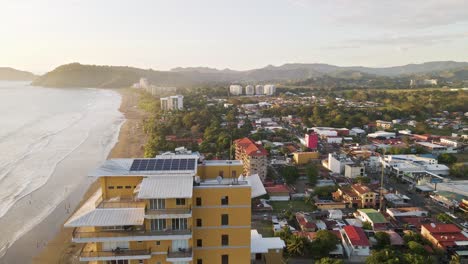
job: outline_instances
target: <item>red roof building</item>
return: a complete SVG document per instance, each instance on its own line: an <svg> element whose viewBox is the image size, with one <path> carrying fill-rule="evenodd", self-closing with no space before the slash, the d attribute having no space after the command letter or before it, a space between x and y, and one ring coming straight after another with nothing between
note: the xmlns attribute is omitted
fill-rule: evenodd
<svg viewBox="0 0 468 264"><path fill-rule="evenodd" d="M261 145L257 144L249 138L245 137L234 141L235 147L235 158L238 160L242 160L244 169L243 173L246 175L258 174L261 179L264 181L267 173L267 159L268 153Z"/></svg>
<svg viewBox="0 0 468 264"><path fill-rule="evenodd" d="M369 241L362 228L351 225L348 225L343 228L341 233L343 238L342 240L344 248L349 258L353 258L353 256L358 256L362 257L370 255L370 245Z"/></svg>
<svg viewBox="0 0 468 264"><path fill-rule="evenodd" d="M425 224L421 226L421 235L426 238L436 247L445 250L449 247L456 247L458 242L464 242L464 243L468 242L468 237L466 237L456 225L452 224L438 224L432 223L430 224Z"/></svg>
<svg viewBox="0 0 468 264"><path fill-rule="evenodd" d="M370 245L369 241L362 228L351 225L348 225L343 228L346 235L350 243L354 246L370 246Z"/></svg>

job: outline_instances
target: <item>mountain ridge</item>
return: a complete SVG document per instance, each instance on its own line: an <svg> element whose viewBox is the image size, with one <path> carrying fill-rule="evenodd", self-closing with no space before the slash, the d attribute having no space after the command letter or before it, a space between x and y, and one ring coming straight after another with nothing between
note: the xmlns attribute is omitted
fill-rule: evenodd
<svg viewBox="0 0 468 264"><path fill-rule="evenodd" d="M148 78L152 84L188 87L199 85L209 85L224 84L233 82L244 83L263 83L267 82L284 83L293 83L321 77L352 79L380 77L390 78L416 76L437 76L443 73L447 76L451 75L455 70L468 69L468 62L442 61L435 61L418 64L410 64L398 66L376 68L359 66L339 66L322 63L288 63L278 66L269 65L262 68L240 71L225 69L221 70L208 67L179 67L166 71L162 71L124 66L85 65L78 63L65 64L58 67L35 80L32 85L55 87L88 87L105 88L128 87L143 77ZM464 72L454 76L465 76Z"/></svg>
<svg viewBox="0 0 468 264"><path fill-rule="evenodd" d="M5 81L30 81L34 80L37 76L30 72L16 69L9 67L0 67L0 80Z"/></svg>

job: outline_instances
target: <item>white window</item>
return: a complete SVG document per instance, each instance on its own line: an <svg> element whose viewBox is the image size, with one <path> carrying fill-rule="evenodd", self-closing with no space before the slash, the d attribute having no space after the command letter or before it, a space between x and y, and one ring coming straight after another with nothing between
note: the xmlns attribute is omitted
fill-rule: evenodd
<svg viewBox="0 0 468 264"><path fill-rule="evenodd" d="M150 209L165 209L165 200L163 199L151 199L150 202Z"/></svg>
<svg viewBox="0 0 468 264"><path fill-rule="evenodd" d="M166 220L164 219L152 219L151 222L151 230L155 231L160 230L165 230L166 228Z"/></svg>
<svg viewBox="0 0 468 264"><path fill-rule="evenodd" d="M183 230L187 229L187 219L185 218L174 218L176 219L172 219L172 229L175 230Z"/></svg>

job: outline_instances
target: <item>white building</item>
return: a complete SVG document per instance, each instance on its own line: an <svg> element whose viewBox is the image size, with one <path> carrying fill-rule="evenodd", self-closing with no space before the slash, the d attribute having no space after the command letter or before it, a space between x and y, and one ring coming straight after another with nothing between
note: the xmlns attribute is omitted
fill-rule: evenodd
<svg viewBox="0 0 468 264"><path fill-rule="evenodd" d="M369 241L362 228L350 225L344 227L341 231L343 245L348 257L350 258L359 257L366 257L370 255L370 245Z"/></svg>
<svg viewBox="0 0 468 264"><path fill-rule="evenodd" d="M140 88L147 89L149 86L150 85L148 79L146 78L141 78L139 82L139 86Z"/></svg>
<svg viewBox="0 0 468 264"><path fill-rule="evenodd" d="M327 137L326 138L326 142L330 144L341 144L343 140L343 138L342 137L334 136L329 136Z"/></svg>
<svg viewBox="0 0 468 264"><path fill-rule="evenodd" d="M348 164L354 164L354 163L350 158L345 155L341 155L332 153L329 153L328 160L328 169L334 173L343 174L345 169L345 165Z"/></svg>
<svg viewBox="0 0 468 264"><path fill-rule="evenodd" d="M255 94L258 95L263 95L264 93L264 89L263 85L256 85L255 88Z"/></svg>
<svg viewBox="0 0 468 264"><path fill-rule="evenodd" d="M274 95L276 92L276 86L271 84L267 84L269 85L264 85L264 94L267 95Z"/></svg>
<svg viewBox="0 0 468 264"><path fill-rule="evenodd" d="M248 95L254 95L255 91L255 89L253 85L247 85L245 88L245 94Z"/></svg>
<svg viewBox="0 0 468 264"><path fill-rule="evenodd" d="M243 93L243 87L240 85L230 85L229 89L230 93L230 94L238 96L238 95L242 95Z"/></svg>
<svg viewBox="0 0 468 264"><path fill-rule="evenodd" d="M174 96L164 97L160 98L161 105L161 109L165 111L170 110L182 110L183 108L183 96L181 95L176 95Z"/></svg>
<svg viewBox="0 0 468 264"><path fill-rule="evenodd" d="M423 217L428 216L428 211L418 207L402 207L398 208L387 208L386 212L389 215L393 218L400 217Z"/></svg>
<svg viewBox="0 0 468 264"><path fill-rule="evenodd" d="M397 135L393 132L377 131L377 132L369 134L368 133L368 137L373 138L383 138L388 139L397 137L395 136Z"/></svg>
<svg viewBox="0 0 468 264"><path fill-rule="evenodd" d="M345 177L350 178L362 177L365 176L365 170L363 166L352 164L346 164L345 167Z"/></svg>

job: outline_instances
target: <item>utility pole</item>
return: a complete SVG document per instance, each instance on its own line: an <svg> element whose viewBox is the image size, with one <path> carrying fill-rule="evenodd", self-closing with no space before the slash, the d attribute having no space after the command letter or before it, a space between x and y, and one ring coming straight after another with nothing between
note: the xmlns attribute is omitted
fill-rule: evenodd
<svg viewBox="0 0 468 264"><path fill-rule="evenodd" d="M385 148L383 149L382 162L381 178L380 191L380 199L379 210L382 214L383 208L383 202L384 198L383 195L384 177L384 164L385 152Z"/></svg>

